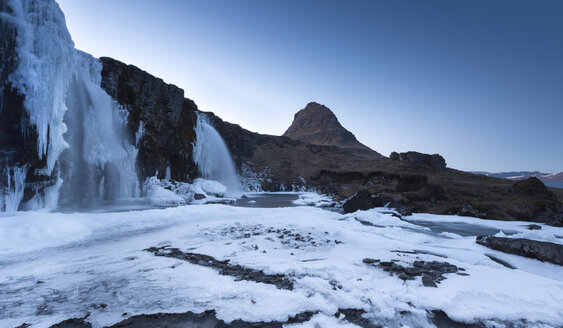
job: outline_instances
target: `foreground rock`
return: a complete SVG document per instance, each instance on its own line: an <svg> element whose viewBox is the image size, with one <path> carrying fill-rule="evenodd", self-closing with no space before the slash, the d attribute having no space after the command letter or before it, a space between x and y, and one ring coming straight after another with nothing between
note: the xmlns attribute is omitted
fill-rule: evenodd
<svg viewBox="0 0 563 328"><path fill-rule="evenodd" d="M282 328L284 325L302 323L310 320L314 313L312 312L306 312L300 313L292 317L285 321L251 322L241 320L237 320L227 323L225 321L218 319L214 310L210 310L202 313L195 313L191 312L181 313L167 313L145 314L133 316L106 328L132 327L139 328L152 328L157 327L176 328L197 327L220 328L250 328L254 327L275 328ZM52 328L86 328L91 327L91 324L82 319L69 319L50 327ZM124 312L124 317L128 314Z"/></svg>
<svg viewBox="0 0 563 328"><path fill-rule="evenodd" d="M186 261L193 264L214 268L219 270L219 274L234 277L238 280L245 280L274 285L280 289L293 290L293 282L283 275L281 274L267 274L262 271L247 268L237 264L230 264L228 260L220 261L208 255L185 252L180 251L178 248L170 248L165 246L163 247L152 247L145 250L152 253L156 256L170 257Z"/></svg>
<svg viewBox="0 0 563 328"><path fill-rule="evenodd" d="M436 283L439 283L446 279L445 274L451 273L455 273L466 276L468 275L463 268L460 268L447 262L443 262L433 261L429 262L423 261L414 261L412 266L404 266L393 261L383 262L377 259L367 258L363 259L363 263L377 267L403 280L412 280L421 275L423 286L428 287L437 287Z"/></svg>
<svg viewBox="0 0 563 328"><path fill-rule="evenodd" d="M492 236L479 236L475 239L477 243L495 250L535 259L560 265L563 265L563 245L549 242L539 241L520 238L515 239L513 238L498 237Z"/></svg>

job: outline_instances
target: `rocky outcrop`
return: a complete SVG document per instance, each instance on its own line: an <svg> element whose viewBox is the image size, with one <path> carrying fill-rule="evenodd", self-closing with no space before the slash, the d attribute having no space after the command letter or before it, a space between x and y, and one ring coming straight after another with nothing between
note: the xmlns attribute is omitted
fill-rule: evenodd
<svg viewBox="0 0 563 328"><path fill-rule="evenodd" d="M492 249L515 255L522 256L556 264L563 265L563 245L554 243L520 238L510 238L490 236L478 236L476 239L476 243Z"/></svg>
<svg viewBox="0 0 563 328"><path fill-rule="evenodd" d="M563 207L561 203L557 198L539 179L533 177L515 183L503 194L502 199L505 202L509 202L513 205L507 209L510 216L526 220L526 218L533 217L536 221L548 223L552 225L563 226Z"/></svg>
<svg viewBox="0 0 563 328"><path fill-rule="evenodd" d="M331 145L339 147L352 153L355 155L367 158L377 158L382 156L368 147L360 143L353 134L342 126L332 111L325 106L312 101L304 108L295 114L293 122L283 135L292 139L301 141L317 145Z"/></svg>
<svg viewBox="0 0 563 328"><path fill-rule="evenodd" d="M197 119L196 115L197 107L193 101L185 98L183 90L149 74L134 66L128 65L108 57L99 58L103 64L101 86L109 95L129 111L128 124L130 137L134 140L136 132L142 127L142 136L138 143L137 167L139 178L142 182L146 177L153 176L158 172L158 178L164 178L167 168L170 167L171 178L180 181L186 181L196 176L196 168L192 158L193 145L196 137L194 128Z"/></svg>
<svg viewBox="0 0 563 328"><path fill-rule="evenodd" d="M446 168L446 161L441 155L437 154L427 154L411 151L407 152L401 152L403 153L392 152L390 156L390 160L406 161L411 163L425 165L437 169L441 170Z"/></svg>

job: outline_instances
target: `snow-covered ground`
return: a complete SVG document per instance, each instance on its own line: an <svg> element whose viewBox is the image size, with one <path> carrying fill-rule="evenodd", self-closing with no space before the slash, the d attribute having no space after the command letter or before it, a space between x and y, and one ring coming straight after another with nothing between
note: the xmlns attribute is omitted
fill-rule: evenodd
<svg viewBox="0 0 563 328"><path fill-rule="evenodd" d="M465 223L506 233L561 243L562 229L542 225L542 230L528 231L525 222L500 222L458 217L415 214L406 222L396 217L387 209L378 209L345 215L311 206L276 208L250 208L215 204L112 213L66 213L24 212L0 215L0 327L15 327L25 322L37 327L46 327L69 318L89 316L86 320L96 327L113 324L133 315L163 312L170 313L199 312L214 309L218 318L228 322L237 319L249 321L284 321L298 313L311 310L317 313L310 321L291 327L358 327L333 315L340 309L363 309L366 317L386 327L433 327L427 312L440 309L455 321L488 323L501 327L508 321L523 327L561 327L563 323L563 267L495 251L476 244L475 237L419 226L415 222ZM279 289L272 285L221 275L216 269L175 258L158 256L144 249L165 246L187 252L206 255L270 274L283 274L293 282L293 290ZM366 258L391 261L403 266L411 266L415 260L447 262L465 270L462 275L450 272L436 288L424 287L419 276L413 280L402 280L377 266L362 262ZM490 259L487 254L504 260L518 269L509 269Z"/></svg>

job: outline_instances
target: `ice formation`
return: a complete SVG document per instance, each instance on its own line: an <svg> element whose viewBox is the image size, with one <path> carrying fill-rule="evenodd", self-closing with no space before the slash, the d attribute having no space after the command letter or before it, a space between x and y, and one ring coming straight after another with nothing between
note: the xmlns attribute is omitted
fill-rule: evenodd
<svg viewBox="0 0 563 328"><path fill-rule="evenodd" d="M16 67L8 79L18 93L25 96L23 106L29 119L22 133L27 134L33 127L37 133L37 152L39 159L45 158L45 165L41 170L44 176L60 175L57 182L40 193L36 192L33 198L21 205L28 164L3 168L1 173L7 184L0 192L0 211L14 211L22 208L29 209L55 207L61 190L61 202L69 204L79 200L90 204L94 201L139 196L139 187L134 165L136 154L136 148L127 142L125 126L127 112L116 104L100 87L102 65L97 59L76 49L66 26L63 13L54 1L32 1L8 0L1 17L4 23L13 25L16 31L15 50L17 54ZM60 171L55 169L57 161L60 165Z"/></svg>
<svg viewBox="0 0 563 328"><path fill-rule="evenodd" d="M127 112L100 88L102 64L96 59L88 54L77 50L74 57L74 70L67 94L67 102L68 110L64 118L68 128L65 138L70 146L61 156L62 177L65 182L61 190L62 204L78 204L85 199L90 205L94 201L101 201L125 198L138 197L140 193L138 178L135 172L135 161L137 153L137 149L127 141L126 130Z"/></svg>
<svg viewBox="0 0 563 328"><path fill-rule="evenodd" d="M197 166L200 173L204 179L217 181L227 187L227 196L236 195L240 193L240 183L237 176L235 167L229 151L221 136L217 131L208 121L207 117L203 113L199 113L196 129L196 141L193 152L193 157L194 161Z"/></svg>

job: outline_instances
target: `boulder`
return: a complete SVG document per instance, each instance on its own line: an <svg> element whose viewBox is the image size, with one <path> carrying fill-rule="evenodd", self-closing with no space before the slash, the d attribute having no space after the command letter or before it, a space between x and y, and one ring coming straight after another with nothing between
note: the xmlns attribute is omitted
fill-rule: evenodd
<svg viewBox="0 0 563 328"><path fill-rule="evenodd" d="M521 238L512 238L489 236L478 236L476 239L476 243L487 247L496 250L511 254L522 256L556 264L563 265L563 245L549 242L532 240Z"/></svg>
<svg viewBox="0 0 563 328"><path fill-rule="evenodd" d="M374 206L372 202L372 198L370 193L363 189L361 189L345 202L342 207L345 213L351 213L355 212L359 210L367 210L373 208Z"/></svg>

